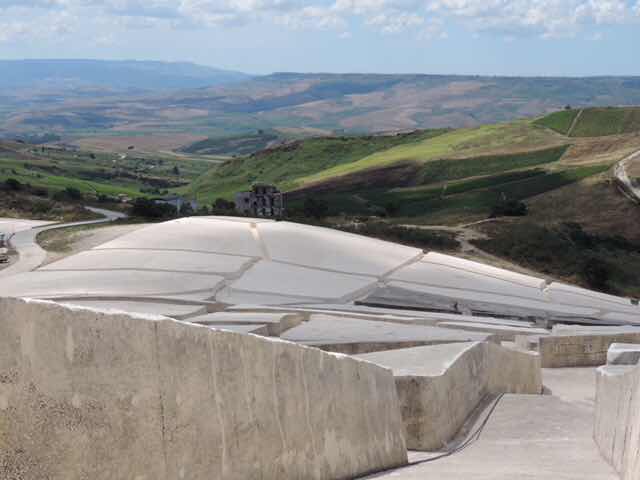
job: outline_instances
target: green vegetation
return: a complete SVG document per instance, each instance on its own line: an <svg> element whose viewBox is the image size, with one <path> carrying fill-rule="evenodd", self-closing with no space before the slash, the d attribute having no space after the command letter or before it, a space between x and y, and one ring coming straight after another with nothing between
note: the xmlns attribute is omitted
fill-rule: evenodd
<svg viewBox="0 0 640 480"><path fill-rule="evenodd" d="M593 234L584 231L581 225L573 223L567 223L549 227L528 223L512 225L494 234L490 239L473 241L478 247L493 254L509 259L525 267L554 276L571 279L586 287L610 293L635 296L640 295L640 288L637 283L637 272L640 267L640 244L631 242L623 237Z"/></svg>
<svg viewBox="0 0 640 480"><path fill-rule="evenodd" d="M555 112L535 121L534 123L554 130L564 135L567 135L579 111L580 110L570 109L571 110L566 110Z"/></svg>
<svg viewBox="0 0 640 480"><path fill-rule="evenodd" d="M273 143L284 140L277 133L270 131L264 131L260 130L256 133L247 135L241 135L219 138L210 138L196 142L181 149L182 152L193 154L208 155L235 156L239 156L248 155L267 148Z"/></svg>
<svg viewBox="0 0 640 480"><path fill-rule="evenodd" d="M382 222L369 222L348 226L340 226L338 229L349 232L415 247L426 250L455 251L459 250L460 244L455 238L454 234L450 232L428 230L417 228L392 225Z"/></svg>
<svg viewBox="0 0 640 480"><path fill-rule="evenodd" d="M579 137L593 137L618 134L630 133L640 131L640 108L603 108L585 109L570 136Z"/></svg>
<svg viewBox="0 0 640 480"><path fill-rule="evenodd" d="M504 155L483 156L458 160L438 160L426 163L421 170L419 183L426 184L492 174L512 170L556 162L562 157L568 148L568 145L548 149Z"/></svg>
<svg viewBox="0 0 640 480"><path fill-rule="evenodd" d="M388 149L401 144L414 144L442 134L447 130L429 130L405 134L382 136L322 137L293 142L270 150L266 150L244 158L235 159L213 169L195 181L191 189L192 194L200 201L211 201L217 197L232 198L236 192L247 189L255 182L273 183L285 190L295 187L299 183L298 178L329 169L337 165L348 165L372 153Z"/></svg>
<svg viewBox="0 0 640 480"><path fill-rule="evenodd" d="M418 142L414 142L371 154L361 159L322 170L317 173L297 179L296 185L303 186L331 180L343 176L360 172L366 170L379 168L401 163L424 163L449 158L477 157L497 151L503 150L520 152L548 147L557 143L558 139L545 129L536 126L529 122L513 122L515 123L483 126L478 128L456 130Z"/></svg>
<svg viewBox="0 0 640 480"><path fill-rule="evenodd" d="M535 121L535 124L543 126L572 137L595 137L640 132L640 107L607 107L605 108L588 108L581 110L566 110L553 113ZM574 129L569 131L575 121Z"/></svg>
<svg viewBox="0 0 640 480"><path fill-rule="evenodd" d="M41 146L19 145L0 149L0 182L12 178L23 184L47 190L51 194L71 188L88 195L114 197L121 194L134 198L145 195L161 195L186 186L209 168L211 164L205 161L160 157L150 158L127 156L116 154L73 151Z"/></svg>
<svg viewBox="0 0 640 480"><path fill-rule="evenodd" d="M608 169L609 165L593 165L550 172L540 169L533 169L456 182L450 186L438 186L411 188L361 190L337 193L315 194L317 198L327 202L330 214L392 216L394 222L429 223L452 223L489 217L496 207L505 202L520 202L602 172ZM297 198L289 202L288 209L294 212L301 210L301 198Z"/></svg>

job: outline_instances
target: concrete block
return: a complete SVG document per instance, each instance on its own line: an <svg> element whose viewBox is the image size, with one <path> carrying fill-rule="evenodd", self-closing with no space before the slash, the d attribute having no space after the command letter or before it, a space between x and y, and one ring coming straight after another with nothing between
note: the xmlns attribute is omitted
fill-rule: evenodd
<svg viewBox="0 0 640 480"><path fill-rule="evenodd" d="M486 343L463 343L412 348L366 354L358 357L392 369L396 381L409 450L435 451L447 448L467 419L486 395L506 393L541 394L542 384L539 356L534 353L517 351Z"/></svg>
<svg viewBox="0 0 640 480"><path fill-rule="evenodd" d="M488 335L474 332L457 331L443 328L413 325L405 325L380 321L363 320L331 315L313 314L308 321L282 334L282 338L291 341L317 347L329 351L354 355L372 352L419 346L487 340Z"/></svg>
<svg viewBox="0 0 640 480"><path fill-rule="evenodd" d="M497 341L514 341L517 335L525 335L529 334L542 336L548 334L547 330L529 327L524 323L519 326L494 324L465 321L461 322L455 321L438 322L437 326L444 328L484 333L491 335Z"/></svg>
<svg viewBox="0 0 640 480"><path fill-rule="evenodd" d="M600 366L607 363L607 352L612 343L640 343L640 332L591 334L579 335L552 335L539 338L539 346L538 350L541 356L543 368Z"/></svg>
<svg viewBox="0 0 640 480"><path fill-rule="evenodd" d="M636 365L640 360L640 344L635 344L613 343L609 348L607 354L607 365Z"/></svg>
<svg viewBox="0 0 640 480"><path fill-rule="evenodd" d="M117 315L41 302L0 299L0 465L2 478L65 480L95 479L218 480L258 479L265 480L344 480L407 463L407 455L395 384L391 372L373 364L284 342L210 329L158 317Z"/></svg>
<svg viewBox="0 0 640 480"><path fill-rule="evenodd" d="M292 328L297 326L305 320L303 314L289 313L229 312L217 312L200 316L190 318L187 320L191 323L210 326L232 325L241 326L260 325L266 329L266 335L275 336L279 336L284 332Z"/></svg>

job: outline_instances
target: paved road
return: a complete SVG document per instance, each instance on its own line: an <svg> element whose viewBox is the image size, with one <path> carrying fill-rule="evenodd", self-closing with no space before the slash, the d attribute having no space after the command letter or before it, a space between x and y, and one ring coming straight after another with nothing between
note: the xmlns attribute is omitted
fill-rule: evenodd
<svg viewBox="0 0 640 480"><path fill-rule="evenodd" d="M57 224L48 224L25 229L15 232L9 239L10 246L18 252L19 257L18 261L6 268L0 271L0 278L31 271L39 267L46 260L46 251L39 246L36 241L37 235L43 231L84 225L88 225L112 222L118 219L126 218L126 214L98 208L86 207L87 209L104 217L103 219Z"/></svg>
<svg viewBox="0 0 640 480"><path fill-rule="evenodd" d="M617 179L625 188L625 193L635 201L640 203L640 188L634 185L627 173L627 168L631 162L638 160L640 162L640 151L638 151L619 162L614 168L614 174Z"/></svg>

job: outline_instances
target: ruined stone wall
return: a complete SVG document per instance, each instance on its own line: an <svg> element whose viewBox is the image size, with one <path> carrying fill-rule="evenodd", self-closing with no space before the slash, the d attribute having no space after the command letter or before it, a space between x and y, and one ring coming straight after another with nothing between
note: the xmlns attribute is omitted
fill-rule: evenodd
<svg viewBox="0 0 640 480"><path fill-rule="evenodd" d="M47 303L0 298L0 478L39 480L114 479L157 480L226 480L349 479L361 474L404 464L407 460L403 428L392 372L369 363L284 342L213 330L157 317L153 319L68 308Z"/></svg>

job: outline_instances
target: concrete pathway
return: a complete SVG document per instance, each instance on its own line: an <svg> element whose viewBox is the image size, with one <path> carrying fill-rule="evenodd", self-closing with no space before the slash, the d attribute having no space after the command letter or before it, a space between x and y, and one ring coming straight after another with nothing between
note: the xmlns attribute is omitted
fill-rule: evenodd
<svg viewBox="0 0 640 480"><path fill-rule="evenodd" d="M636 202L640 202L640 190L632 181L627 172L627 168L630 163L636 160L640 161L640 151L638 151L619 162L614 168L614 175L623 187L626 195Z"/></svg>
<svg viewBox="0 0 640 480"><path fill-rule="evenodd" d="M534 396L506 395L497 404L479 438L463 450L453 455L426 463L368 477L368 479L395 480L422 480L426 479L451 480L527 480L619 480L613 469L601 456L592 437L594 417L595 369L577 369L544 370L544 385L552 391L552 395ZM414 461L433 457L433 455L414 453L409 457ZM486 418L486 411L478 420L472 431Z"/></svg>
<svg viewBox="0 0 640 480"><path fill-rule="evenodd" d="M26 229L15 231L8 240L12 248L18 252L19 258L16 262L4 269L0 270L0 278L6 277L34 270L40 266L46 260L46 251L39 246L36 241L37 235L44 231L86 225L90 225L110 222L127 217L125 213L90 207L85 207L89 210L104 217L103 219L57 224L48 224L31 227L30 223L25 223Z"/></svg>

